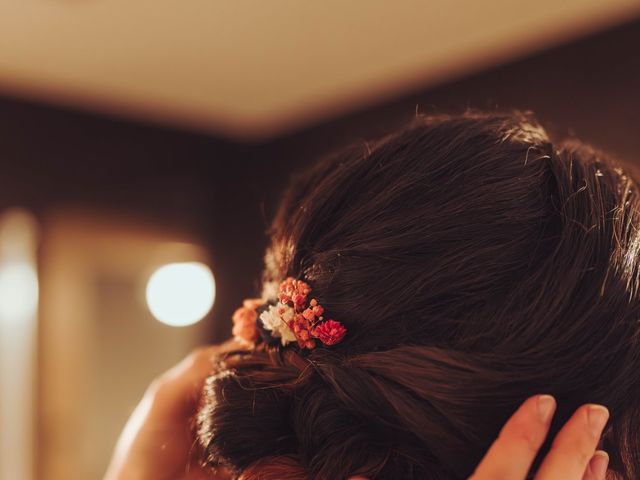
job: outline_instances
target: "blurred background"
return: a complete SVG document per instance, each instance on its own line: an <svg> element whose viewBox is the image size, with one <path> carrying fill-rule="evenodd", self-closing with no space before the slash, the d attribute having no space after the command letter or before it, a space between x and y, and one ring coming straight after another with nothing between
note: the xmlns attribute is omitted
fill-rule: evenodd
<svg viewBox="0 0 640 480"><path fill-rule="evenodd" d="M255 0L173 2L161 0L0 0L0 480L37 480L101 479L121 428L150 381L196 346L228 337L231 314L244 298L259 294L262 256L267 243L265 232L289 173L325 152L355 140L375 137L423 112L461 112L467 107L532 109L553 136L575 135L631 163L640 162L640 0L439 0L265 1Z"/></svg>

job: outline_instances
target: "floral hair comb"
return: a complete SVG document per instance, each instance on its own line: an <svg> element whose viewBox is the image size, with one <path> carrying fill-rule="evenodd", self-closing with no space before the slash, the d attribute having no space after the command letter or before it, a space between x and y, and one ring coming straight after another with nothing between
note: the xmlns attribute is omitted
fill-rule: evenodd
<svg viewBox="0 0 640 480"><path fill-rule="evenodd" d="M314 297L307 302L311 289L307 282L288 277L279 285L278 296L278 302L274 305L270 305L258 315L257 309L266 303L261 299L246 299L241 307L236 310L233 316L233 335L239 340L252 344L257 341L261 330L266 332L270 339L277 339L284 346L294 342L302 349L312 349L316 347L318 341L325 346L331 346L341 342L344 338L347 332L344 326L338 321L331 319L325 320L324 309Z"/></svg>

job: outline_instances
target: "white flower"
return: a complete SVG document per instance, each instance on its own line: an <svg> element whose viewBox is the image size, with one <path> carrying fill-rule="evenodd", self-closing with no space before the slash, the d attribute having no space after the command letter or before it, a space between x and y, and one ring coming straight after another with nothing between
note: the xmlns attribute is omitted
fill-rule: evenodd
<svg viewBox="0 0 640 480"><path fill-rule="evenodd" d="M292 307L279 303L277 306L271 305L268 310L261 312L260 319L264 328L272 332L271 335L276 338L280 338L283 346L297 340L293 332L286 323L293 318L295 312Z"/></svg>
<svg viewBox="0 0 640 480"><path fill-rule="evenodd" d="M293 308L287 305L280 304L278 307L278 312L281 319L288 325L289 321L293 320L295 312Z"/></svg>

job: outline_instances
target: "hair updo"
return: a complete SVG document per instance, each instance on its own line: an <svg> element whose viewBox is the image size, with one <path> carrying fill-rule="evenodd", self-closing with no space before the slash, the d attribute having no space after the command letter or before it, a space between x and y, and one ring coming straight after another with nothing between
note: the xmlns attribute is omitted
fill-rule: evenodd
<svg viewBox="0 0 640 480"><path fill-rule="evenodd" d="M294 348L259 346L254 350L233 352L220 359L218 371L208 379L196 421L205 464L229 466L241 480L341 480L358 474L373 479L464 479L470 475L509 416L530 394L554 394L559 405L548 439L533 465L535 471L557 431L579 405L590 401L608 406L612 417L603 437L603 446L611 455L610 468L625 480L640 478L640 382L638 232L640 224L638 185L614 160L592 147L573 139L554 144L530 112L466 113L459 115L418 116L403 128L373 142L356 143L324 157L307 170L294 175L271 226L263 276L264 298L274 298L276 286L287 276L304 279L327 311L344 323L349 333L341 344L304 353Z"/></svg>

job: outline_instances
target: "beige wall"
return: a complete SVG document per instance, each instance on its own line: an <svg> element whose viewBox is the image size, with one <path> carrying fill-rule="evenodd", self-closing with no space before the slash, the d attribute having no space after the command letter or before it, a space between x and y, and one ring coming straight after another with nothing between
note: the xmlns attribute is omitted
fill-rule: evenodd
<svg viewBox="0 0 640 480"><path fill-rule="evenodd" d="M121 428L150 381L201 342L201 332L208 326L208 319L190 327L172 328L157 322L147 310L144 299L145 281L154 268L165 262L188 260L206 260L199 249L188 248L176 249L164 242L180 240L168 232L153 231L126 221L92 215L60 212L47 217L44 224L41 263L40 391L38 397L40 417L39 458L39 478L44 480L99 479L103 474Z"/></svg>

